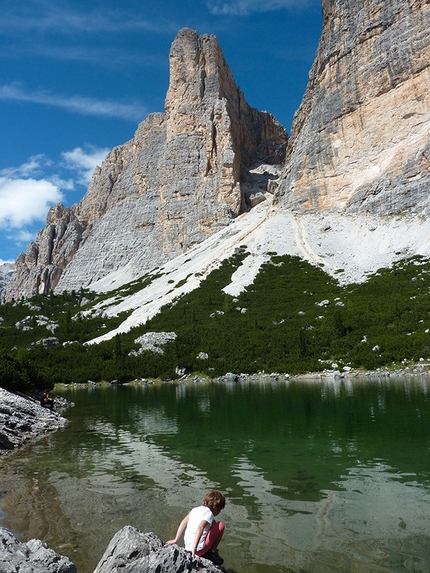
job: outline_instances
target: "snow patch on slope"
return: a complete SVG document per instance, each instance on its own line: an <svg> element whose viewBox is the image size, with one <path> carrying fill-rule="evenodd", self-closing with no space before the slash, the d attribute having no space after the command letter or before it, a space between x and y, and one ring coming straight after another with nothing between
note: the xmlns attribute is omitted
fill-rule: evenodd
<svg viewBox="0 0 430 573"><path fill-rule="evenodd" d="M224 292L236 297L253 282L263 263L270 260L272 254L299 256L314 265L318 265L329 275L337 279L340 284L360 283L380 268L391 266L394 261L417 254L430 256L430 218L408 215L388 217L376 217L364 215L346 215L342 213L311 213L301 214L276 210L268 199L247 213L239 217L227 227L184 254L149 273L153 279L149 285L140 291L119 301L114 298L99 304L109 316L133 309L131 315L115 330L94 339L93 343L112 338L115 334L126 332L133 327L144 323L158 313L162 306L197 288L202 280L241 247L245 247L249 254L232 276L230 283L223 288ZM135 279L136 275L133 267L129 265L92 285L93 290L107 292Z"/></svg>

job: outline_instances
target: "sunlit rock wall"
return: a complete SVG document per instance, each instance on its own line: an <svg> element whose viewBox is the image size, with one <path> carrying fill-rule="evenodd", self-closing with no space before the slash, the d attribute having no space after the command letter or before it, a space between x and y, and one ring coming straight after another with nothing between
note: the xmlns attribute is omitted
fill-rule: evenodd
<svg viewBox="0 0 430 573"><path fill-rule="evenodd" d="M279 205L300 209L329 209L386 214L411 210L418 213L428 213L430 209L429 195L430 187L430 3L423 0L323 0L323 32L303 102L295 117L289 144L288 160L281 186Z"/></svg>
<svg viewBox="0 0 430 573"><path fill-rule="evenodd" d="M285 130L270 114L250 108L236 84L215 37L184 29L179 32L172 45L170 53L170 84L166 99L165 113L153 113L139 125L133 140L112 150L100 167L96 169L87 193L79 204L66 209L59 204L50 210L46 226L18 259L14 275L6 290L6 298L26 296L39 292L70 290L84 287L126 265L132 266L136 274L159 265L199 243L264 198L266 191L274 192L273 177L261 169L261 164L274 165L281 164L285 157L287 137ZM259 174L255 174L252 168L260 166Z"/></svg>

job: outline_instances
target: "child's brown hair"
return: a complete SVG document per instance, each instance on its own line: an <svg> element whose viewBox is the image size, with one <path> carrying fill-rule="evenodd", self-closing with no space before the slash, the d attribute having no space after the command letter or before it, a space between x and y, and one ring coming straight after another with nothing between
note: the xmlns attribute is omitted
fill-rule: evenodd
<svg viewBox="0 0 430 573"><path fill-rule="evenodd" d="M220 492L216 490L210 490L205 496L203 502L203 506L205 506L212 510L217 508L220 512L223 508L224 509L226 501L224 495Z"/></svg>

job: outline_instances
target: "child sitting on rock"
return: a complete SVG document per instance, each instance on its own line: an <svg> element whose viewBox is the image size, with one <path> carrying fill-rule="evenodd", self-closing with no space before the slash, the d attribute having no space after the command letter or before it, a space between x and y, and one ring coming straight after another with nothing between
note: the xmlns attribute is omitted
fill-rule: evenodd
<svg viewBox="0 0 430 573"><path fill-rule="evenodd" d="M221 565L224 561L218 554L218 546L223 536L225 528L223 522L218 522L214 519L221 511L225 506L225 498L223 494L216 490L212 490L207 493L201 506L193 508L184 518L179 525L175 538L166 542L169 544L174 544L178 542L185 529L184 537L185 549L191 552L193 557L198 556L208 559L217 565Z"/></svg>

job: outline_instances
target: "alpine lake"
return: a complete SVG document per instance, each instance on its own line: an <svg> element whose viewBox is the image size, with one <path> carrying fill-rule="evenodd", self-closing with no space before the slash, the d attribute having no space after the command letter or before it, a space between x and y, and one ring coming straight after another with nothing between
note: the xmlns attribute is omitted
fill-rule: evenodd
<svg viewBox="0 0 430 573"><path fill-rule="evenodd" d="M170 382L113 386L70 386L53 390L76 404L65 413L70 422L66 428L46 436L0 461L0 521L24 542L36 536L58 552L69 556L80 573L92 573L114 534L126 524L155 533L164 541L173 538L180 520L194 506L199 505L208 489L218 489L225 494L228 503L218 518L225 522L226 532L220 548L228 572L247 573L340 573L430 572L430 377L381 377L305 380L255 376L232 382Z"/></svg>

